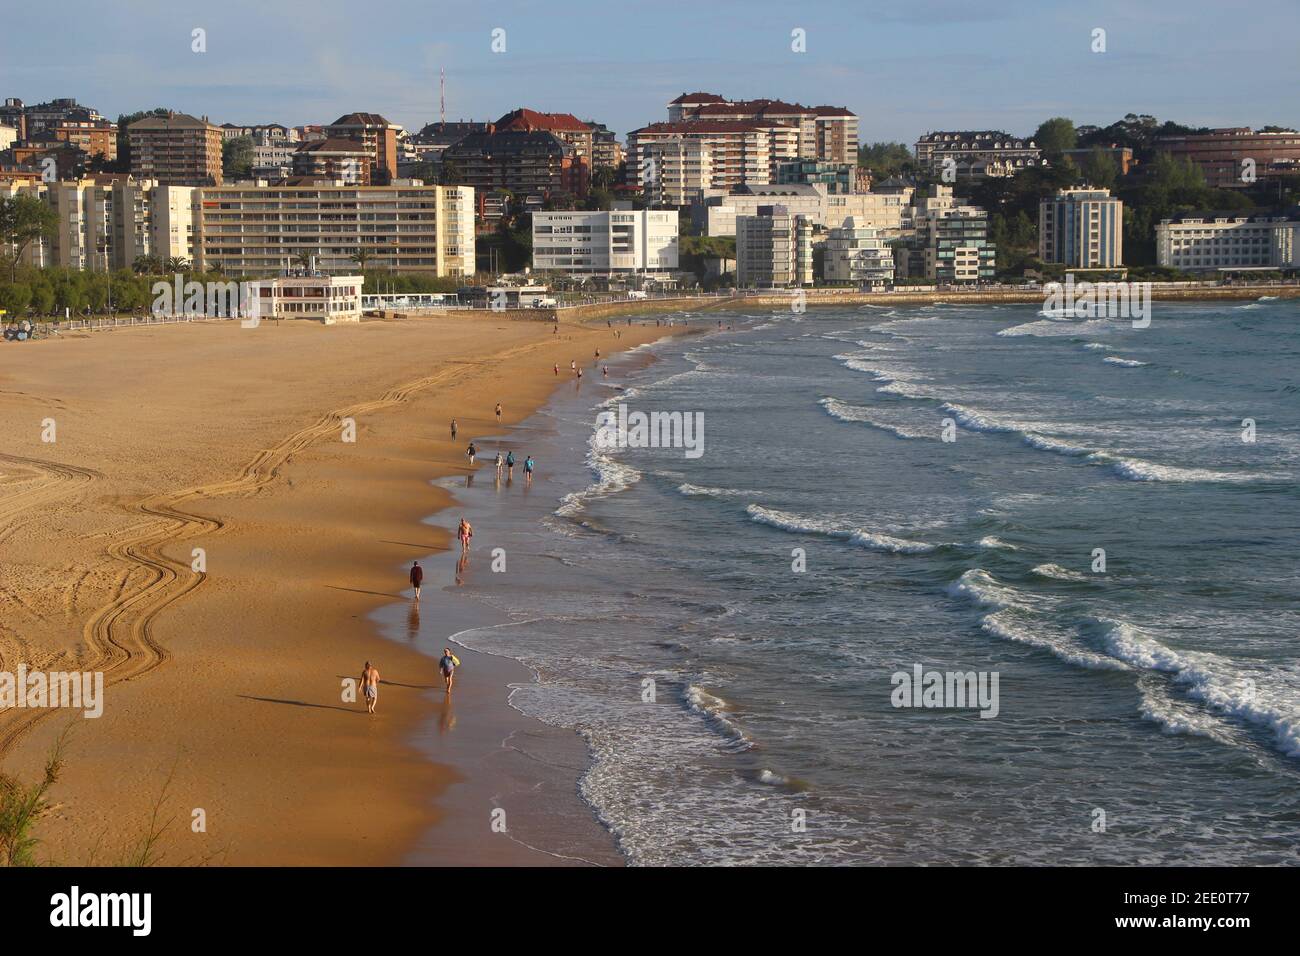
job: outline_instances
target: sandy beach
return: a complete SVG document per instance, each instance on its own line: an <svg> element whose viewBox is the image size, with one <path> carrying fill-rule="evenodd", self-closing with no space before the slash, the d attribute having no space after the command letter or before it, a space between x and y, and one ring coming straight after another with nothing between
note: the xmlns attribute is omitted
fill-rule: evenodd
<svg viewBox="0 0 1300 956"><path fill-rule="evenodd" d="M54 740L71 724L55 813L38 828L43 859L62 864L118 863L147 830L154 806L161 806L160 862L267 865L544 862L525 846L503 840L484 850L483 832L439 833L438 821L459 808L443 795L473 775L488 776L501 739L521 733L562 760L581 760L578 738L535 725L504 705L504 684L528 677L515 663L492 658L463 670L453 744L432 749L412 743L421 728L450 715L436 712L440 681L432 658L377 635L375 609L410 599L401 567L447 547L455 517L448 513L438 528L420 521L449 502L432 479L466 473L465 445L528 417L569 375L571 359L592 375L592 358L659 338L668 330L655 326L588 327L479 316L323 326L293 322L245 329L233 322L76 334L4 349L0 383L0 419L7 423L0 458L0 667L105 672L104 716L92 720L61 710L12 709L0 713L0 758L6 772L34 780ZM342 684L373 660L384 677L376 716L342 698ZM571 791L567 811L598 845L602 832ZM419 611L426 622L447 611L430 579ZM611 844L597 862L618 862Z"/></svg>

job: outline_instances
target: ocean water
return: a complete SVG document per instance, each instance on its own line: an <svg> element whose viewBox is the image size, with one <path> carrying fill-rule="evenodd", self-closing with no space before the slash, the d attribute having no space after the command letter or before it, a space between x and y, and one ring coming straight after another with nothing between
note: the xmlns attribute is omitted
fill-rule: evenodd
<svg viewBox="0 0 1300 956"><path fill-rule="evenodd" d="M631 864L1297 864L1300 853L1300 304L1266 301L1222 304L1155 303L1148 329L1120 320L1051 319L1032 306L876 308L728 317L734 328L675 339L610 363L611 377L568 389L510 440L540 461L532 488L479 479L458 494L477 519L476 551L459 586L507 613L512 624L462 633L464 645L524 661L539 679L511 690L513 707L584 736L592 758L579 790ZM631 410L703 413L704 454L692 459L680 448L596 448L596 413L622 402ZM893 675L914 669L998 674L998 715L988 719L972 708L895 708ZM488 570L490 548L503 548L506 571Z"/></svg>

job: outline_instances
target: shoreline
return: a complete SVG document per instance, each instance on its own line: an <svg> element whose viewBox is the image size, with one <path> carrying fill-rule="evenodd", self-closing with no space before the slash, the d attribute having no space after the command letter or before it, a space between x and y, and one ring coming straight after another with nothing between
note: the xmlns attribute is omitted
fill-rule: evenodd
<svg viewBox="0 0 1300 956"><path fill-rule="evenodd" d="M285 328L254 340L227 323L193 326L189 337L151 331L49 351L38 341L5 377L0 400L38 419L46 405L59 410L60 444L43 449L30 439L15 449L40 467L7 460L3 485L22 520L4 528L3 549L35 548L20 569L43 582L32 597L7 587L3 610L14 612L0 649L3 660L95 662L93 649L65 633L94 608L112 607L105 634L129 649L124 661L106 658L106 718L80 725L58 788L59 811L39 829L50 859L85 863L98 833L115 845L127 842L162 791L172 810L204 809L212 838L191 838L174 829L171 862L213 857L218 864L395 864L443 817L442 797L460 778L459 767L432 763L409 742L428 717L425 693L439 683L433 661L378 634L370 615L399 596L389 568L415 554L445 553L447 532L423 526L451 503L435 476L465 475L460 445L444 433L445 421L461 409L462 436L492 433L527 418L554 393L550 365L590 347L624 350L667 333L654 325L620 327L623 338L562 321L558 338L549 329L475 317L452 322ZM62 722L46 719L21 729L7 711L0 728L9 741L4 768L26 779L35 773ZM380 663L386 685L376 720L364 720L364 707L338 703L338 679L354 673L367 655ZM187 365L196 351L237 381L210 382ZM405 372L425 364L414 353L451 338L436 349L438 370L412 381ZM357 420L357 446L338 443L333 433L345 416ZM201 579L189 574L191 545L207 548L209 566ZM185 435L179 422L220 418L201 439ZM72 501L82 504L73 536L59 531ZM149 404L133 382L180 398ZM317 421L274 442L287 421ZM501 425L491 421L494 400L507 404ZM31 493L43 479L62 496ZM234 482L227 477L240 459L251 462ZM435 862L480 863L469 855ZM119 680L137 670L148 679ZM128 470L118 458L136 454ZM159 487L187 490L159 496ZM155 661L142 648L162 649Z"/></svg>

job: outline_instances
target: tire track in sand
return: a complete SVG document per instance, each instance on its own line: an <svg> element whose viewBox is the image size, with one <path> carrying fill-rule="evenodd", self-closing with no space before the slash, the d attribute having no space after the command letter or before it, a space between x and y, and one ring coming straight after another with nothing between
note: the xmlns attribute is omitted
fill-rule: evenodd
<svg viewBox="0 0 1300 956"><path fill-rule="evenodd" d="M222 532L226 522L181 508L192 502L232 495L252 495L273 482L286 462L313 442L339 433L343 420L404 403L412 394L435 385L454 382L473 371L478 362L454 361L441 371L389 389L378 398L325 413L317 420L258 453L231 479L192 487L175 493L150 496L132 506L149 521L130 526L130 535L109 545L107 555L130 566L128 581L140 582L95 612L82 628L87 655L77 666L82 670L104 672L106 686L140 677L165 663L171 655L154 636L154 621L163 610L199 586L208 576L166 556L162 549L176 542ZM0 757L40 719L56 711L52 709L24 709L6 712L13 716L0 731ZM491 357L494 363L549 345L544 341L508 349ZM57 468L99 478L95 471L56 466ZM21 463L37 464L34 460L12 459ZM38 463L51 468L54 463Z"/></svg>

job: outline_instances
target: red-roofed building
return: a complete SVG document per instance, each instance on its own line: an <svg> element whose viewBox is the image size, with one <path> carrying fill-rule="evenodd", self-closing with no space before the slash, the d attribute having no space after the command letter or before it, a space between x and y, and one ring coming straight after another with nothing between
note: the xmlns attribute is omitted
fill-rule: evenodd
<svg viewBox="0 0 1300 956"><path fill-rule="evenodd" d="M720 120L755 121L790 125L799 130L799 158L841 163L857 163L858 117L846 108L827 106L810 107L765 98L737 101L731 101L710 93L692 93L679 96L668 104L669 122L686 122L705 119Z"/></svg>
<svg viewBox="0 0 1300 956"><path fill-rule="evenodd" d="M494 125L497 131L549 132L558 139L573 146L576 156L585 160L589 166L593 164L594 143L592 126L567 113L546 113L524 108L519 108L502 116Z"/></svg>

